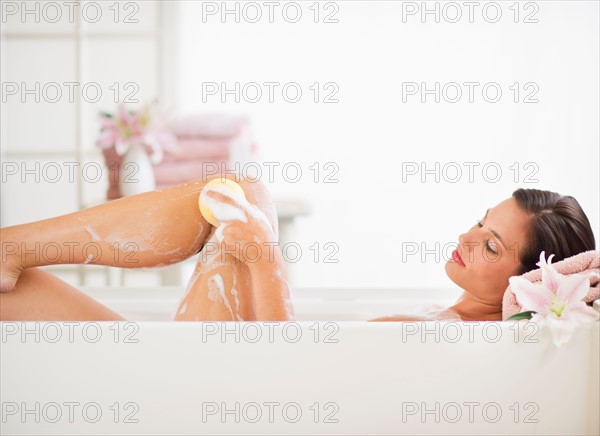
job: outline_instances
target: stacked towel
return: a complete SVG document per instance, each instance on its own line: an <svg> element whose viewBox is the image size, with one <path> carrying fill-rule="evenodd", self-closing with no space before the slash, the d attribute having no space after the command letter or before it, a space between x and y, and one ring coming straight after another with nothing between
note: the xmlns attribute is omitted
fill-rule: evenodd
<svg viewBox="0 0 600 436"><path fill-rule="evenodd" d="M193 137L177 136L178 142L178 149L172 153L165 153L163 162L176 162L184 160L210 157L229 158L231 143L231 138L209 137Z"/></svg>
<svg viewBox="0 0 600 436"><path fill-rule="evenodd" d="M181 116L171 122L171 127L174 133L179 136L190 137L199 137L224 138L238 136L247 125L247 119L244 117L230 115L214 114L199 114L193 115Z"/></svg>
<svg viewBox="0 0 600 436"><path fill-rule="evenodd" d="M178 139L178 151L171 153L165 152L163 161L154 166L154 171L157 190L213 174L222 167L234 171L236 161L242 165L250 161L256 155L257 147L252 134L248 120L244 117L221 114L197 114L177 118L171 122L171 129ZM109 186L107 194L107 199L113 199L121 197L118 184L122 157L117 155L114 148L103 150L106 164L109 169Z"/></svg>
<svg viewBox="0 0 600 436"><path fill-rule="evenodd" d="M590 277L590 288L587 294L582 300L588 303L600 298L600 251L590 250L562 260L552 264L556 271L564 275L580 273L596 272L598 275ZM502 311L504 320L515 314L519 313L522 309L515 297L509 285L504 294ZM521 276L535 284L541 284L542 279L541 268L529 271Z"/></svg>

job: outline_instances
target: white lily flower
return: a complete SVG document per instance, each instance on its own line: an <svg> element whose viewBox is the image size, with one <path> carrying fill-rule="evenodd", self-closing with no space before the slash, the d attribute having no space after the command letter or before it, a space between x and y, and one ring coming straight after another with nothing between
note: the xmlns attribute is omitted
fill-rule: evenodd
<svg viewBox="0 0 600 436"><path fill-rule="evenodd" d="M523 311L535 311L531 320L542 325L547 325L550 329L555 346L560 346L568 341L578 325L585 322L594 321L599 318L599 313L588 305L582 300L588 292L590 286L589 277L597 273L575 274L566 276L557 272L550 263L555 254L550 255L546 264L544 250L540 255L540 261L536 264L542 269L542 285L537 285L520 276L509 277L509 283L514 294Z"/></svg>

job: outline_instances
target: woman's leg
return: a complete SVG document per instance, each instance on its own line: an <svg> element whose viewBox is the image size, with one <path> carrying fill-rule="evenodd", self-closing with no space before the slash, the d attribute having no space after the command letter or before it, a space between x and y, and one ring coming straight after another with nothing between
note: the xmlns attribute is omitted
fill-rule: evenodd
<svg viewBox="0 0 600 436"><path fill-rule="evenodd" d="M80 309L83 317L95 319L123 319L120 316L46 271L32 267L60 263L90 263L131 268L157 266L177 262L194 254L205 244L207 234L214 228L199 213L197 202L199 193L208 181L221 176L215 176L169 188L128 197L55 218L0 229L1 253L0 270L3 290L11 292L0 293L2 309L0 319L65 319L82 319L77 314ZM254 299L259 300L263 313L289 313L288 308L280 308L282 300L289 304L289 299L269 298L270 289L254 289L254 296L248 267L229 254L219 252L217 265L214 258L209 265L205 257L211 252L205 250L190 281L187 294L179 308L176 319L219 320L254 320ZM244 190L248 200L259 208L266 216L277 234L277 216L271 199L263 185L258 181L237 180ZM90 261L81 249L87 244L98 246L100 255ZM132 253L124 246L125 241L146 248ZM50 248L60 247L49 259ZM15 292L15 283L19 283L19 292ZM23 281L17 281L20 275L25 275ZM236 180L234 176L227 174L227 178ZM114 256L104 256L107 251ZM215 251L216 242L210 249Z"/></svg>
<svg viewBox="0 0 600 436"><path fill-rule="evenodd" d="M12 289L20 273L26 268L56 264L81 264L88 263L127 268L162 266L179 262L198 252L203 245L212 227L201 215L198 205L199 193L207 182L220 176L211 176L175 186L170 188L126 197L62 216L0 229L0 292ZM230 179L236 180L245 191L252 191L260 182L235 179L235 175L225 175ZM257 205L261 206L274 212L273 204Z"/></svg>
<svg viewBox="0 0 600 436"><path fill-rule="evenodd" d="M27 320L50 321L93 321L124 320L124 318L73 287L47 271L40 268L27 268L18 279L15 287L11 292L0 293L0 320L4 321Z"/></svg>
<svg viewBox="0 0 600 436"><path fill-rule="evenodd" d="M190 279L184 296L174 316L175 321L219 321L292 320L293 316L288 285L285 279L285 268L282 257L274 256L273 261L262 265L259 275L253 264L247 265L226 250L215 235L216 227L211 233L201 252L194 273ZM262 212L271 226L276 238L278 234L276 213L269 194L262 184L258 184L252 189L245 189L245 198ZM274 252L280 254L280 247L271 247Z"/></svg>
<svg viewBox="0 0 600 436"><path fill-rule="evenodd" d="M188 282L186 292L174 316L174 320L181 321L245 321L256 320L253 304L253 299L250 272L248 267L231 254L225 252L214 236L213 231L200 254L195 270Z"/></svg>

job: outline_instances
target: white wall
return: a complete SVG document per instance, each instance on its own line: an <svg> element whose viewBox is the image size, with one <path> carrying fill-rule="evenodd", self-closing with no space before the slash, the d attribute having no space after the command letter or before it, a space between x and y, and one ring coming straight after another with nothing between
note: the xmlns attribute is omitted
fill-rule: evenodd
<svg viewBox="0 0 600 436"><path fill-rule="evenodd" d="M275 9L274 22L269 22L267 5L259 1L264 16L258 23L245 22L241 3L239 24L233 15L203 15L203 2L179 3L177 86L180 111L212 111L250 114L261 148L260 162L299 163L304 172L299 183L287 183L279 170L272 184L263 176L274 196L299 196L312 202L314 214L298 221L297 240L305 253L298 265L297 286L432 286L453 286L443 271L444 259L429 255L424 263L418 255L402 261L402 242L412 242L430 247L457 242L458 235L470 227L488 208L509 197L514 189L524 187L553 190L577 198L590 218L598 239L598 207L599 115L598 97L599 31L597 2L535 2L539 10L521 3L518 24L509 6L514 2L500 2L503 16L494 24L482 17L483 1L469 24L466 6L458 23L435 22L432 15L423 24L418 16L402 16L402 8L411 6L406 2L349 2L321 5L321 12L332 12L337 4L336 23L313 22L312 2L301 2L303 16L296 24L285 21L281 12L285 2ZM231 89L234 83L298 82L304 93L300 103L287 103L278 92L272 104L265 95L258 103L235 102L230 94L223 103L218 96L203 95L202 82L225 82ZM422 101L415 95L402 102L402 82L448 83L479 82L473 104L465 96L458 103ZM402 162L426 162L429 168L457 161L465 171L456 184L428 176L425 184L415 175L402 182ZM315 82L335 82L339 87L337 104L314 104L309 86ZM310 164L337 163L339 184L314 183ZM339 244L338 263L314 262L310 248L314 242ZM512 83L521 83L521 101L531 89L523 90L524 83L535 82L539 103L513 103ZM497 82L504 94L498 103L488 103L481 97L482 84ZM487 163L499 165L503 174L495 184L485 180L480 169ZM466 162L478 162L474 181L469 183ZM535 183L525 183L529 161L537 171ZM516 183L511 166L516 162L520 170ZM524 23L525 16L531 14L539 23ZM204 8L221 7L221 2L204 3ZM246 10L246 18L255 18L256 8ZM486 18L493 21L494 9L488 9ZM455 11L445 9L450 19Z"/></svg>
<svg viewBox="0 0 600 436"><path fill-rule="evenodd" d="M0 225L4 227L62 215L105 201L108 177L101 151L94 145L100 128L97 117L99 111L114 112L120 102L132 101L129 105L135 107L162 95L162 68L163 62L161 24L164 19L160 2L70 2L31 2L2 2L1 62L3 91L1 107L2 119L0 156L2 171ZM62 278L74 284L103 284L108 268L91 265L81 268L72 265L52 267ZM128 270L129 276L135 276L137 285L157 282L157 277ZM96 102L96 89L100 90L101 98ZM102 168L98 178L93 168ZM90 90L88 94L81 92L84 88Z"/></svg>
<svg viewBox="0 0 600 436"><path fill-rule="evenodd" d="M121 3L120 24L111 23L110 3L103 3L103 20L92 26L78 15L78 22L35 22L30 14L25 21L11 15L2 26L2 82L94 81L102 84L104 93L112 82L136 81L141 101L158 96L168 105L176 104L180 112L205 111L245 113L250 116L262 150L258 162L298 163L304 172L298 184L286 182L281 171L275 171L273 183L262 175L275 197L300 197L312 203L313 215L298 220L296 240L304 253L295 269L294 286L452 287L443 270L445 251L421 260L420 254L402 261L402 243L425 244L426 249L451 244L489 207L508 197L518 186L548 189L575 196L581 203L599 237L598 190L598 74L598 4L594 2L538 2L520 3L519 23L514 23L511 2L500 2L503 16L497 23L488 23L480 13L486 2L481 2L470 24L464 4L462 21L436 23L430 14L422 24L418 15L403 18L402 9L411 7L411 2L320 2L319 24L313 22L312 2L299 2L303 15L297 23L289 23L281 16L284 5L293 19L293 3L281 1L270 24L266 4L258 1L264 16L257 24L243 22L244 3L240 3L240 24L229 14L223 24L218 14L203 17L202 8L221 7L221 2L136 2L138 24L124 23L126 1ZM9 98L2 103L0 151L1 162L25 162L31 168L36 164L103 161L93 142L97 133L96 110L115 110L112 101L32 104ZM67 213L103 200L107 181L104 176L100 183L70 182L65 175L56 183L12 176L3 180L0 217L2 227ZM202 102L202 82L259 82L300 83L304 94L300 103L285 103L277 87L276 102L243 103L221 103L216 95ZM402 82L462 82L500 83L504 97L496 104L483 101L479 86L474 104L464 98L456 103L421 103L416 95L402 103ZM460 163L465 173L459 183L435 182L431 174L423 184L416 175L402 183L402 162L436 164ZM487 183L479 169L470 184L463 162L497 163L504 173L498 183ZM338 84L338 104L313 103L309 86L315 82ZM538 103L513 103L510 84L536 82ZM337 183L322 183L330 168L323 167L329 161L338 166ZM524 183L527 162L537 165L536 183ZM516 184L510 167L516 162L521 170ZM314 182L313 162L320 166L319 183ZM523 23L531 11L539 23ZM330 12L339 23L323 23ZM337 253L324 245L329 241L340 247ZM319 259L315 262L315 242L319 242ZM327 254L340 263L324 263ZM256 10L245 8L250 19Z"/></svg>

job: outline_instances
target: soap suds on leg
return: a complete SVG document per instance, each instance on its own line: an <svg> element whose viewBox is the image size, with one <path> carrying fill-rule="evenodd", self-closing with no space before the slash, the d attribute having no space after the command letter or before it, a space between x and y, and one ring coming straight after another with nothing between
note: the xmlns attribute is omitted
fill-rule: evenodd
<svg viewBox="0 0 600 436"><path fill-rule="evenodd" d="M213 274L208 280L208 296L211 301L216 301L218 295L220 296L231 315L232 320L236 320L233 311L225 294L225 288L223 279L220 274Z"/></svg>

